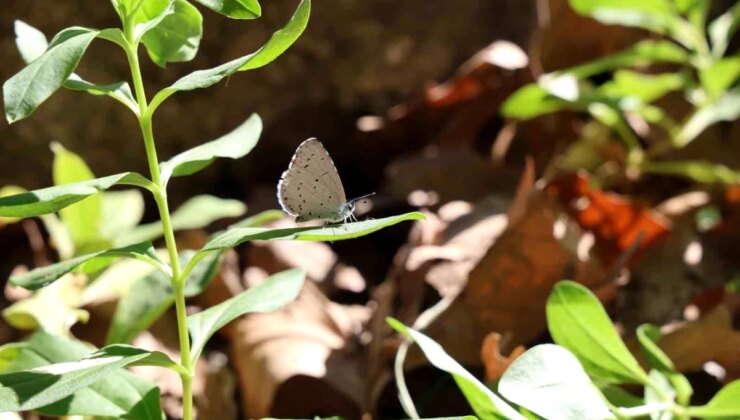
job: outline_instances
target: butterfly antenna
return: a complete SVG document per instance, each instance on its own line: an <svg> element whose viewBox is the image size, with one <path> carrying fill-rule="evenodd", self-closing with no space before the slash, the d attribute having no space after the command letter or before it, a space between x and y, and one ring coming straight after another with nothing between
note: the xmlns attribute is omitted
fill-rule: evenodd
<svg viewBox="0 0 740 420"><path fill-rule="evenodd" d="M374 192L349 200L349 203L355 203L372 196L376 194L375 192Z"/></svg>

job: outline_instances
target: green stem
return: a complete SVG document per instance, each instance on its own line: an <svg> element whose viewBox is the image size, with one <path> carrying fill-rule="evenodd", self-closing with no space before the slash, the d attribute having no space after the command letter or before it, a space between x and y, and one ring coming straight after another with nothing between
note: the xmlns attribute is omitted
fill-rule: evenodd
<svg viewBox="0 0 740 420"><path fill-rule="evenodd" d="M155 187L153 195L157 205L172 270L171 280L174 292L181 357L181 364L185 371L180 375L183 388L183 420L193 420L192 382L193 368L190 358L190 343L187 328L187 317L185 306L184 286L185 280L182 274L174 232L172 225L165 187L162 182L157 155L152 126L152 118L147 101L137 53L138 44L134 42L130 31L127 31L128 47L125 49L131 72L139 111L139 122L144 142L151 179Z"/></svg>

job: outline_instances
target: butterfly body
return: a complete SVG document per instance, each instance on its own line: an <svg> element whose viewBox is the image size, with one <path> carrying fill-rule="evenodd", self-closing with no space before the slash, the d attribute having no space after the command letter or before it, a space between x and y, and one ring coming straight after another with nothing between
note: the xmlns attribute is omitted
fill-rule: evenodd
<svg viewBox="0 0 740 420"><path fill-rule="evenodd" d="M343 186L336 168L327 151L318 139L312 138L303 142L297 149L287 169L282 175L277 188L278 201L285 212L296 217L296 222L303 222L311 220L324 220L331 223L342 222L352 218L356 200L347 201Z"/></svg>

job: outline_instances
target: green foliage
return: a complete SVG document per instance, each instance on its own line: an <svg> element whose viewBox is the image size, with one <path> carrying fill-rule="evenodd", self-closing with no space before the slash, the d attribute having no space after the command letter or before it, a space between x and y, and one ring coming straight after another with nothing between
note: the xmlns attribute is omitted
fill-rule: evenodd
<svg viewBox="0 0 740 420"><path fill-rule="evenodd" d="M687 178L695 182L736 184L740 178L734 169L714 167L712 163L696 162L673 162L666 159L673 150L682 148L696 139L710 126L721 121L733 121L740 117L740 96L737 84L740 79L740 58L736 55L725 55L729 43L740 21L740 6L736 5L707 26L708 0L568 0L576 12L604 23L638 27L664 35L670 39L642 41L627 49L597 60L542 76L535 82L522 87L508 98L500 110L504 116L526 120L561 111L576 111L590 114L593 118L611 129L622 140L627 151L624 165L625 173L656 173ZM689 103L691 109L688 115L677 117L674 107L664 109L651 103L672 92L680 92ZM628 117L640 116L650 127L650 138L642 141L627 122ZM661 63L675 64L670 67L662 66L659 73L645 67ZM598 75L600 81L605 76L611 76L610 80L597 86L591 78Z"/></svg>
<svg viewBox="0 0 740 420"><path fill-rule="evenodd" d="M278 273L260 285L200 313L187 317L184 298L200 294L218 271L223 250L251 240L312 240L331 241L359 237L403 221L423 218L421 212L345 225L319 228L270 229L257 227L282 215L274 210L254 215L213 238L202 250L178 251L174 231L202 228L221 218L242 216L246 210L244 203L205 195L193 197L174 212L169 211L166 188L170 178L191 175L209 166L217 158L239 159L256 147L263 125L255 114L228 135L181 153L161 164L157 161L152 118L157 107L175 92L206 88L237 72L261 68L281 55L295 42L307 26L311 8L311 0L301 0L291 20L256 51L211 69L192 72L147 100L139 59L139 47L146 49L149 59L161 67L195 58L203 33L202 14L187 0L111 0L112 6L121 21L121 28L94 29L73 27L62 30L50 43L41 31L19 21L15 23L16 44L26 66L3 84L6 118L11 124L29 116L60 87L114 98L134 113L141 128L151 177L129 172L97 178L80 156L54 143L54 186L34 191L6 187L0 194L0 216L5 224L26 217L41 217L62 261L10 278L12 284L40 292L9 307L2 315L16 327L41 329L28 341L0 347L0 411L34 410L49 415L76 415L146 419L162 419L158 388L123 370L126 366L147 365L170 369L179 374L183 387L183 418L192 420L192 380L195 364L210 337L223 326L245 313L274 311L293 301L302 289L305 273L299 269ZM133 89L125 82L94 84L73 73L87 49L96 37L108 41L107 47L120 48L129 64ZM80 306L97 298L120 298L107 339L110 345L90 355L88 347L67 337L71 324L89 316ZM175 304L182 363L173 362L166 355L125 345ZM253 19L262 15L258 0L195 0L213 11L233 19ZM140 190L108 191L117 184L138 187L153 195L161 219L156 223L140 225L145 203ZM168 258L161 258L150 241L164 237Z"/></svg>
<svg viewBox="0 0 740 420"><path fill-rule="evenodd" d="M258 312L272 312L286 305L297 297L302 288L305 277L305 271L298 269L291 269L271 276L261 284L251 288L225 301L202 312L189 316L187 320L188 330L192 340L192 349L191 358L193 363L199 357L207 341L216 331L243 314Z"/></svg>
<svg viewBox="0 0 740 420"><path fill-rule="evenodd" d="M546 310L549 329L554 341L574 353L591 376L615 383L630 382L643 384L648 382L647 375L626 347L614 328L608 316L598 300L588 289L575 282L560 282L554 289L547 302Z"/></svg>
<svg viewBox="0 0 740 420"><path fill-rule="evenodd" d="M451 373L479 419L502 419L502 412L509 418L522 418L515 409L549 419L577 420L587 418L649 418L656 419L700 417L713 419L736 418L740 413L740 381L735 381L725 386L710 402L703 406L690 406L691 386L686 377L677 372L673 363L657 345L660 338L660 331L652 325L640 325L637 333L641 348L652 369L648 375L639 366L615 331L601 304L588 289L571 281L562 281L556 285L547 303L547 320L551 335L559 345L547 344L535 346L516 359L504 373L497 385L499 394L516 405L514 409L474 377L455 361L432 339L390 318L386 321L397 331L413 339L420 347L431 364L440 369ZM644 385L644 397L638 397L615 385L620 382L634 382Z"/></svg>
<svg viewBox="0 0 740 420"><path fill-rule="evenodd" d="M144 380L124 370L117 370L104 378L78 390L54 403L35 409L40 413L52 416L65 416L76 415L122 417L146 420L161 420L160 395L159 390L155 384ZM6 362L0 364L0 373L20 372L49 365L83 359L94 351L89 345L69 338L64 338L40 331L34 334L27 342L8 345L0 347L0 359Z"/></svg>

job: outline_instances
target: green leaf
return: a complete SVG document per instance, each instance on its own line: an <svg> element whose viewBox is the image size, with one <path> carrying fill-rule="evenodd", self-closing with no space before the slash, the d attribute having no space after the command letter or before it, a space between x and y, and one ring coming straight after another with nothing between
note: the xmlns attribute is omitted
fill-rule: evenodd
<svg viewBox="0 0 740 420"><path fill-rule="evenodd" d="M507 399L545 418L570 419L597 419L614 418L594 385L575 356L565 348L551 344L543 344L531 348L515 360L504 373L498 385L499 392Z"/></svg>
<svg viewBox="0 0 740 420"><path fill-rule="evenodd" d="M651 64L664 62L669 63L683 64L688 63L690 56L688 52L684 49L672 42L664 40L646 40L637 43L631 47L598 60L597 60L565 70L560 72L572 74L580 79L593 76L608 71L618 68L631 67L644 67Z"/></svg>
<svg viewBox="0 0 740 420"><path fill-rule="evenodd" d="M20 187L13 185L8 185L0 188L0 198L20 194L21 194L27 191ZM11 217L0 217L0 227L6 224L15 223L23 218Z"/></svg>
<svg viewBox="0 0 740 420"><path fill-rule="evenodd" d="M172 176L178 177L193 174L207 167L217 158L239 159L247 155L254 147L259 139L262 129L262 122L258 114L252 114L245 122L231 132L215 140L206 143L179 154L160 165L163 181L165 185Z"/></svg>
<svg viewBox="0 0 740 420"><path fill-rule="evenodd" d="M105 95L117 100L126 106L137 115L139 111L129 85L125 82L119 82L107 85L99 85L86 81L73 72L63 84L64 87L71 90L84 91L94 95ZM43 54L49 45L46 36L39 30L19 20L15 20L16 45L24 61L28 64ZM105 30L98 35L102 38Z"/></svg>
<svg viewBox="0 0 740 420"><path fill-rule="evenodd" d="M573 352L579 359L590 376L610 382L620 383L625 382L647 383L649 379L622 341L601 304L591 291L579 284L571 281L561 281L556 285L548 299L546 308L549 330L555 342Z"/></svg>
<svg viewBox="0 0 740 420"><path fill-rule="evenodd" d="M31 330L40 329L56 335L64 336L69 335L71 327L78 322L86 323L89 318L89 313L81 308L82 304L82 292L84 285L80 278L71 276L64 276L50 286L38 291L29 297L18 301L3 310L2 315L8 324L18 329Z"/></svg>
<svg viewBox="0 0 740 420"><path fill-rule="evenodd" d="M203 33L202 16L198 10L185 0L175 0L173 13L167 15L143 36L142 40L152 61L161 67L165 67L169 62L184 62L192 60L197 53Z"/></svg>
<svg viewBox="0 0 740 420"><path fill-rule="evenodd" d="M700 417L707 420L714 419L737 419L740 415L740 380L735 380L722 388L706 405L699 407L689 407L689 414L693 417Z"/></svg>
<svg viewBox="0 0 740 420"><path fill-rule="evenodd" d="M195 363L210 337L217 331L230 322L244 314L258 312L262 313L276 311L294 300L302 289L306 271L299 269L292 269L272 275L261 284L251 288L225 301L202 312L189 316L187 323L192 340L191 361Z"/></svg>
<svg viewBox="0 0 740 420"><path fill-rule="evenodd" d="M576 12L591 17L603 23L640 27L660 33L667 32L676 16L673 12L673 5L667 0L569 0L570 5Z"/></svg>
<svg viewBox="0 0 740 420"><path fill-rule="evenodd" d="M668 356L658 347L657 343L660 339L662 335L658 327L651 324L642 324L637 329L636 333L641 350L647 361L650 366L663 372L675 371L675 366Z"/></svg>
<svg viewBox="0 0 740 420"><path fill-rule="evenodd" d="M257 227L266 224L270 222L275 221L282 219L286 214L280 210L267 210L252 216L246 218L230 226L229 228L238 228Z"/></svg>
<svg viewBox="0 0 740 420"><path fill-rule="evenodd" d="M118 345L102 349L87 357L74 362L65 362L42 366L33 369L0 375L0 411L22 411L36 409L58 401L74 393L114 374L124 367L134 365L145 365L162 366L181 371L180 367L161 352L150 352L128 346Z"/></svg>
<svg viewBox="0 0 740 420"><path fill-rule="evenodd" d="M598 90L603 94L616 99L620 101L620 107L624 109L635 108L635 105L631 105L626 102L631 102L639 106L650 103L662 97L670 92L683 89L686 85L687 79L684 75L675 73L653 74L645 74L627 70L619 70L615 72L612 80L602 85Z"/></svg>
<svg viewBox="0 0 740 420"><path fill-rule="evenodd" d="M102 198L100 194L94 194L87 199L69 206L60 210L60 216L63 223L69 230L76 248L79 249L101 240L100 234ZM67 150L60 144L54 142L51 147L54 153L53 170L54 184L58 186L95 179L94 175L82 158L76 154Z"/></svg>
<svg viewBox="0 0 740 420"><path fill-rule="evenodd" d="M724 165L714 163L705 161L684 161L673 160L669 161L644 161L641 167L643 171L655 174L663 174L673 176L681 176L689 179L695 182L708 184L717 183L734 184L740 182L740 173Z"/></svg>
<svg viewBox="0 0 740 420"><path fill-rule="evenodd" d="M200 195L191 198L180 206L171 216L172 225L174 230L198 229L203 228L220 219L240 216L246 211L246 207L241 201L230 199L224 199L208 195ZM139 226L119 238L117 243L128 244L152 240L161 237L163 233L161 223L156 222Z"/></svg>
<svg viewBox="0 0 740 420"><path fill-rule="evenodd" d="M11 217L29 217L56 212L94 194L108 189L115 185L129 185L152 188L151 182L137 173L127 172L92 180L41 189L0 198L0 216Z"/></svg>
<svg viewBox="0 0 740 420"><path fill-rule="evenodd" d="M102 194L101 221L100 236L115 244L117 239L133 230L140 222L144 215L145 205L144 198L140 190L133 190L115 191L108 191Z"/></svg>
<svg viewBox="0 0 740 420"><path fill-rule="evenodd" d="M407 327L397 320L392 318L386 318L386 322L398 332L414 340L432 365L439 369L451 374L462 392L478 417L482 419L523 419L525 418L477 379L444 351L440 345L422 333Z"/></svg>
<svg viewBox="0 0 740 420"><path fill-rule="evenodd" d="M211 69L196 71L178 80L172 85L156 94L150 106L154 109L160 105L166 98L179 91L186 91L208 87L239 71L251 70L267 65L288 49L298 38L307 26L310 13L311 4L310 0L302 0L292 18L284 28L274 33L267 42L258 51Z"/></svg>
<svg viewBox="0 0 740 420"><path fill-rule="evenodd" d="M10 124L29 116L64 83L76 68L89 45L97 35L99 31L78 27L72 27L63 30L54 38L46 51L23 69L4 83L3 88L6 118Z"/></svg>
<svg viewBox="0 0 740 420"><path fill-rule="evenodd" d="M732 8L715 19L708 27L708 32L712 47L712 53L714 57L718 59L724 55L729 44L735 32L740 24L740 4L736 3Z"/></svg>
<svg viewBox="0 0 740 420"><path fill-rule="evenodd" d="M67 416L74 415L120 417L147 420L161 420L160 395L159 390L155 384L144 380L124 370L118 370L112 374L52 404L35 409L40 413L50 416ZM3 345L3 354L14 352L12 359L0 372L5 373L27 370L51 364L78 360L90 354L91 347L79 341L52 335L45 332L36 332L28 342L11 344L16 349L8 349Z"/></svg>
<svg viewBox="0 0 740 420"><path fill-rule="evenodd" d="M21 275L11 277L10 281L13 285L23 287L29 290L35 290L47 286L84 263L98 259L106 259L109 257L125 257L132 258L147 262L157 267L162 266L150 242L146 242L126 247L108 250L85 255L43 267L37 268Z"/></svg>
<svg viewBox="0 0 740 420"><path fill-rule="evenodd" d="M407 220L421 220L425 218L424 214L419 212L410 212L402 215L339 225L331 225L323 227L273 228L232 228L213 238L200 252L210 252L234 247L246 241L259 240L295 240L326 241L330 242L360 237Z"/></svg>
<svg viewBox="0 0 740 420"><path fill-rule="evenodd" d="M712 98L717 98L736 82L740 76L740 56L733 56L714 62L710 67L700 70L699 74L702 85L706 90L708 95Z"/></svg>
<svg viewBox="0 0 740 420"><path fill-rule="evenodd" d="M675 137L674 145L677 147L684 147L692 141L708 127L715 123L722 121L733 121L740 117L740 85L718 97L716 101L705 107L701 108L695 112L683 126L679 133Z"/></svg>
<svg viewBox="0 0 740 420"><path fill-rule="evenodd" d="M174 304L174 293L169 277L160 271L153 271L133 284L131 288L119 302L112 320L106 343L127 343L133 340L140 333L150 327L153 322L163 313ZM202 292L216 274L220 264L220 253L214 253L201 260L188 274L184 291L186 297L194 296ZM181 264L186 265L194 254L193 250L181 253L180 260Z"/></svg>
<svg viewBox="0 0 740 420"><path fill-rule="evenodd" d="M254 19L261 16L261 7L257 0L194 0L214 11L228 17L236 19Z"/></svg>
<svg viewBox="0 0 740 420"><path fill-rule="evenodd" d="M519 89L506 99L500 110L505 117L527 120L546 114L569 108L571 106L569 102L556 97L552 95L547 91L536 83L531 83Z"/></svg>
<svg viewBox="0 0 740 420"><path fill-rule="evenodd" d="M126 8L136 7L135 12L130 15L127 19L132 21L133 27L133 37L135 41L139 41L150 31L159 25L164 19L173 14L175 9L174 4L175 0L142 0L136 5L132 4L126 5Z"/></svg>

